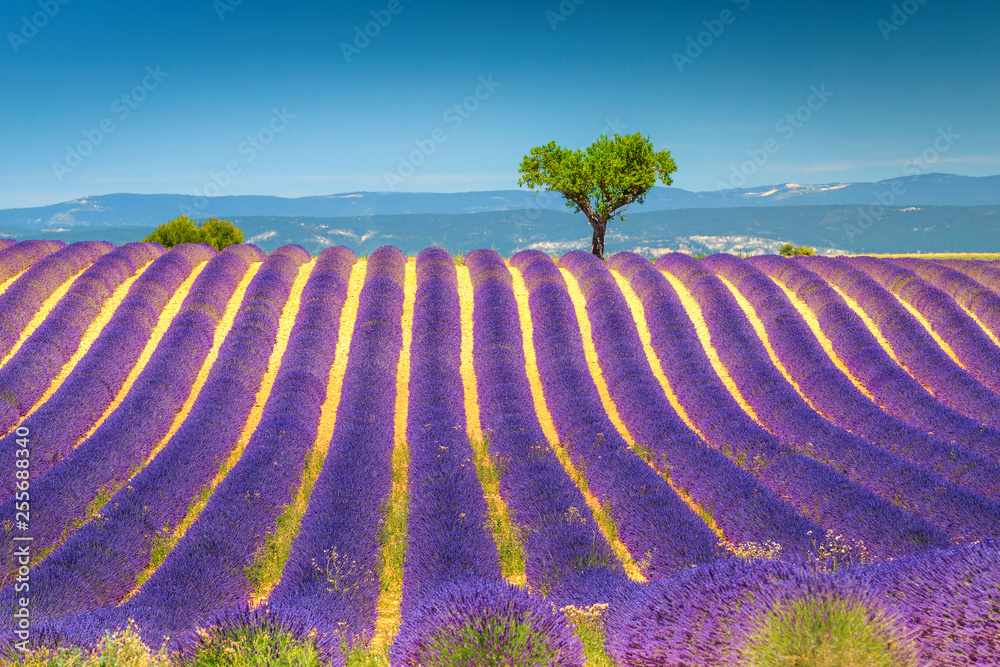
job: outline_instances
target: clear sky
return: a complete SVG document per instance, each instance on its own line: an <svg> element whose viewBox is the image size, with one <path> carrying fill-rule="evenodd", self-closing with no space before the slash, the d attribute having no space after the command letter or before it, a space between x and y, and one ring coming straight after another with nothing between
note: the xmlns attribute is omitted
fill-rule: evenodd
<svg viewBox="0 0 1000 667"><path fill-rule="evenodd" d="M40 205L113 192L302 196L360 191L458 191L517 188L519 161L532 147L553 140L566 147L584 147L602 133L638 131L671 152L678 166L673 184L691 190L784 183L833 183L890 179L918 170L975 175L1000 174L1000 4L994 0L693 1L523 0L478 3L428 0L366 0L355 2L279 2L272 0L101 0L4 0L0 13L0 208Z"/></svg>

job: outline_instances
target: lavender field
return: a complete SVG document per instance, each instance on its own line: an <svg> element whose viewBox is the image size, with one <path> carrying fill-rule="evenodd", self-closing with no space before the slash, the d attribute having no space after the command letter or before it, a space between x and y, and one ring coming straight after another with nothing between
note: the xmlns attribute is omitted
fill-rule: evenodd
<svg viewBox="0 0 1000 667"><path fill-rule="evenodd" d="M194 656L217 625L279 626L316 642L325 661L338 666L365 658L386 664L717 665L793 664L795 629L843 618L875 648L847 648L864 665L1000 665L1000 262L917 258L664 255L654 262L626 251L604 261L579 250L555 258L531 249L507 259L487 249L456 258L434 247L411 259L389 246L360 259L342 246L314 256L291 244L266 255L254 246L180 245L0 241L0 553L3 656L46 646L87 646L133 621L146 645ZM433 663L441 650L465 658Z"/></svg>

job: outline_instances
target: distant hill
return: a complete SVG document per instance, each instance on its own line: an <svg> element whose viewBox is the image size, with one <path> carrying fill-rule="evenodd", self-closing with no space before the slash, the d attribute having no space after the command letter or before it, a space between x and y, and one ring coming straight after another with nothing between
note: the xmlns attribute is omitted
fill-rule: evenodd
<svg viewBox="0 0 1000 667"><path fill-rule="evenodd" d="M884 210L865 230L858 227L858 206L782 206L651 211L627 215L627 222L612 221L606 238L608 254L627 249L651 256L674 250L693 252L774 252L785 242L815 247L819 253L1000 252L1000 206L964 207L900 207ZM590 228L583 215L540 210L530 219L521 211L492 211L467 214L411 214L341 217L229 216L244 232L247 240L268 252L285 244L298 244L314 254L331 245L345 245L359 254L367 254L383 245L391 245L410 255L430 246L442 247L453 253L465 253L478 248L494 248L506 257L524 248L537 248L551 253L590 248ZM100 239L120 244L144 238L154 227L86 227L57 232L0 227L0 236L19 238L55 238L69 241Z"/></svg>
<svg viewBox="0 0 1000 667"><path fill-rule="evenodd" d="M569 214L564 198L554 193L539 193L537 197L529 190L503 190L457 193L381 193L361 192L294 198L267 196L224 196L200 199L189 195L169 194L116 194L95 196L43 207L0 210L0 228L60 229L65 230L80 226L155 226L183 214L196 218L265 216L274 217L351 217L411 214L457 214L523 210L530 214L539 209ZM632 204L629 213L698 208L765 207L815 205L882 205L893 207L922 206L1000 206L1000 176L972 177L941 174L930 174L869 183L810 185L786 184L720 191L693 192L673 187L653 187L642 205Z"/></svg>
<svg viewBox="0 0 1000 667"><path fill-rule="evenodd" d="M55 238L68 241L102 239L119 244L142 239L158 225L185 212L193 217L215 216L231 220L243 229L247 240L268 251L285 244L299 244L314 253L332 245L345 245L363 254L383 245L393 245L410 255L432 245L457 253L490 246L507 255L530 246L557 253L573 248L589 248L591 230L584 216L570 212L561 196L546 192L535 197L529 190L511 190L458 193L356 193L311 197L233 196L196 200L189 196L122 194L97 196L50 206L0 211L0 235L13 238ZM788 184L751 189L696 193L675 188L653 187L643 206L632 205L626 214L627 222L611 221L607 238L608 252L627 249L654 255L668 250L772 252L785 242L816 247L819 252L884 253L895 252L1000 251L1000 176L978 178L937 174L872 183L816 185Z"/></svg>

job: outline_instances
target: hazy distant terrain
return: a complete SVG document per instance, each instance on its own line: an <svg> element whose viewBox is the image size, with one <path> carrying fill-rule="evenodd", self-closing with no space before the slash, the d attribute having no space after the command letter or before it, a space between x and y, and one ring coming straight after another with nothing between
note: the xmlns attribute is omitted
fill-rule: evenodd
<svg viewBox="0 0 1000 667"><path fill-rule="evenodd" d="M0 210L0 235L13 238L52 238L70 241L100 239L119 244L142 239L159 224L185 213L193 217L215 216L229 219L244 229L246 240L268 252L284 244L299 244L314 254L331 245L344 245L363 255L382 245L392 245L410 255L430 246L440 246L456 254L491 246L506 256L526 247L561 253L574 248L589 248L591 230L584 216L570 213L560 195L511 190L458 193L355 193L294 199L268 196L230 196L198 200L186 195L106 194L40 208ZM789 184L742 190L695 193L676 188L653 187L643 206L630 206L624 223L613 219L607 234L607 252L630 250L653 256L670 250L707 251L773 252L784 242L815 247L818 252L879 253L899 252L1000 251L1000 176L978 178L936 174L871 183L816 185Z"/></svg>

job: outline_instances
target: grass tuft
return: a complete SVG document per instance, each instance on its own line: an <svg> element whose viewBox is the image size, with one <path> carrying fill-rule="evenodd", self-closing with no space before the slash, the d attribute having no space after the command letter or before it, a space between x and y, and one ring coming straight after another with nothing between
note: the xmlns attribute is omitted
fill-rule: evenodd
<svg viewBox="0 0 1000 667"><path fill-rule="evenodd" d="M764 620L757 634L749 641L744 654L753 667L850 667L860 665L868 667L913 667L917 664L916 651L910 638L880 611L871 609L859 602L835 597L794 600L777 604Z"/></svg>
<svg viewBox="0 0 1000 667"><path fill-rule="evenodd" d="M560 609L574 628L574 632L584 645L585 667L614 667L614 663L605 648L605 626L603 617L608 608L608 604L595 604L588 607L579 608L571 605Z"/></svg>

